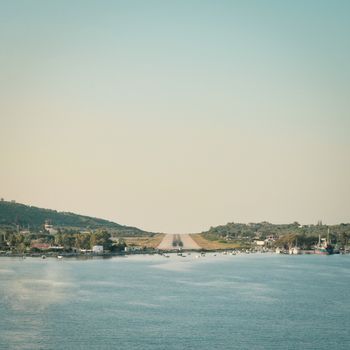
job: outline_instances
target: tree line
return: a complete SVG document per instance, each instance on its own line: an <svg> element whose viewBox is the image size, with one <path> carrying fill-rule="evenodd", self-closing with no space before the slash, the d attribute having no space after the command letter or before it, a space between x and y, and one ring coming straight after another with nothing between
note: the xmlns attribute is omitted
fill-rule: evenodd
<svg viewBox="0 0 350 350"><path fill-rule="evenodd" d="M205 238L213 240L230 240L239 242L242 241L251 241L254 239L264 240L273 237L274 245L284 247L293 245L298 241L298 245L305 249L309 249L317 243L320 235L322 239L328 237L328 230L330 239L333 243L343 247L348 245L350 238L350 224L328 225L323 225L320 223L316 225L301 225L297 222L286 224L274 224L266 222L245 224L232 222L224 225L212 227L207 231L201 233Z"/></svg>
<svg viewBox="0 0 350 350"><path fill-rule="evenodd" d="M30 250L35 251L35 244L47 244L53 247L57 246L62 247L64 251L71 251L74 249L81 249L90 250L93 246L100 245L106 250L114 252L124 250L126 243L120 238L113 242L111 233L105 230L98 230L94 232L74 233L61 232L51 235L45 233L31 234L25 234L8 231L0 233L0 249L9 250L20 253L23 253Z"/></svg>

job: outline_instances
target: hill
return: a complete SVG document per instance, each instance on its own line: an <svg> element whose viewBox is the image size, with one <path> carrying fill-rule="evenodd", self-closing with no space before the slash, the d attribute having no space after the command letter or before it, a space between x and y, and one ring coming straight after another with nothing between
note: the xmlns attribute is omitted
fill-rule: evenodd
<svg viewBox="0 0 350 350"><path fill-rule="evenodd" d="M103 219L76 214L69 212L61 212L49 209L45 209L13 202L3 201L0 201L0 226L14 227L18 225L23 228L42 229L44 224L47 220L56 227L78 229L89 229L93 230L98 229L106 229L118 234L133 235L145 235L150 233L134 227L120 225L120 224Z"/></svg>

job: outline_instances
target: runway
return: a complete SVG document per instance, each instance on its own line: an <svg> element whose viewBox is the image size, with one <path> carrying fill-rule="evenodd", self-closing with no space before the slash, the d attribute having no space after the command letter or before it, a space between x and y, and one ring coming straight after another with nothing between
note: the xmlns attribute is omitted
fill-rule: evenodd
<svg viewBox="0 0 350 350"><path fill-rule="evenodd" d="M165 250L176 250L181 249L187 250L195 249L201 249L201 247L193 240L189 234L166 234L162 241L161 242L158 247L158 249Z"/></svg>

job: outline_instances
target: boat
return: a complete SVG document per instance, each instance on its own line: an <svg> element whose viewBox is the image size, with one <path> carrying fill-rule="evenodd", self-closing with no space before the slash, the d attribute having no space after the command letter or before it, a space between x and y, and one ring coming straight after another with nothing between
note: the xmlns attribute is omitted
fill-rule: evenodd
<svg viewBox="0 0 350 350"><path fill-rule="evenodd" d="M296 255L300 254L300 248L296 246L289 249L289 255Z"/></svg>
<svg viewBox="0 0 350 350"><path fill-rule="evenodd" d="M42 259L46 259L46 256L44 255L41 256Z"/></svg>
<svg viewBox="0 0 350 350"><path fill-rule="evenodd" d="M329 235L329 229L328 232L327 239L323 238L322 240L320 236L319 237L319 241L316 247L315 248L315 254L324 255L329 255L334 254L334 249L330 242Z"/></svg>
<svg viewBox="0 0 350 350"><path fill-rule="evenodd" d="M57 259L62 259L64 257L61 255L57 255Z"/></svg>
<svg viewBox="0 0 350 350"><path fill-rule="evenodd" d="M294 247L290 247L289 250L289 255L297 255L301 253L300 250L299 246L298 248L298 243L296 239L295 245Z"/></svg>

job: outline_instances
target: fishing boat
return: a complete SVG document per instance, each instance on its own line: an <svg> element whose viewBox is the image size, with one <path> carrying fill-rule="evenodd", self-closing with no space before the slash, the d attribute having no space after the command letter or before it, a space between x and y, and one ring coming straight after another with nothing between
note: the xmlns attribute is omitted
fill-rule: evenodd
<svg viewBox="0 0 350 350"><path fill-rule="evenodd" d="M329 255L334 254L334 249L330 242L329 235L329 229L328 232L327 239L323 238L321 239L320 235L319 237L319 241L316 247L315 248L315 254L324 255Z"/></svg>

